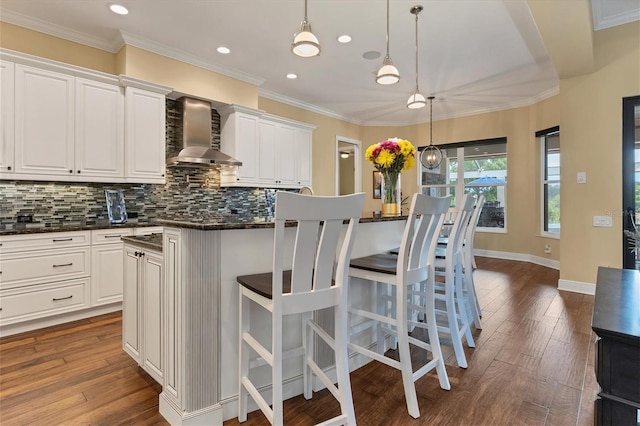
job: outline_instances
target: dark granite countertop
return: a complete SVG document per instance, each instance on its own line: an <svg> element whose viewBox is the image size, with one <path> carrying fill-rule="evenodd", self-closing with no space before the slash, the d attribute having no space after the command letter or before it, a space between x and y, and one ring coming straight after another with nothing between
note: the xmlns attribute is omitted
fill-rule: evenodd
<svg viewBox="0 0 640 426"><path fill-rule="evenodd" d="M184 217L176 217L156 219L155 222L160 225L172 227L194 229L207 231L212 230L249 229L273 228L274 224L273 217L262 216L256 217L246 217L238 215L231 215L227 216ZM389 221L406 220L407 216L387 217L376 217L371 214L361 216L360 223L365 223ZM291 222L289 226L295 226L295 222Z"/></svg>
<svg viewBox="0 0 640 426"><path fill-rule="evenodd" d="M72 221L67 221L40 223L17 224L11 225L4 225L0 226L0 236L7 235L27 234L53 232L65 232L89 230L126 228L160 226L160 224L153 221L139 221L133 220L123 224L111 224L107 221L90 222Z"/></svg>
<svg viewBox="0 0 640 426"><path fill-rule="evenodd" d="M164 251L163 250L163 233L154 233L149 235L135 236L125 236L120 238L126 243L131 243L136 245L140 247L160 252Z"/></svg>
<svg viewBox="0 0 640 426"><path fill-rule="evenodd" d="M239 215L216 215L195 216L169 216L148 221L129 221L124 224L110 224L106 221L89 223L77 221L71 222L63 221L59 222L39 223L4 225L0 226L0 236L9 235L28 234L50 232L64 232L88 230L159 226L165 226L203 230L223 230L273 228L274 224L273 217L263 216L251 217ZM368 212L361 217L360 223L406 220L407 216L387 217L378 217ZM295 226L294 221L289 226Z"/></svg>

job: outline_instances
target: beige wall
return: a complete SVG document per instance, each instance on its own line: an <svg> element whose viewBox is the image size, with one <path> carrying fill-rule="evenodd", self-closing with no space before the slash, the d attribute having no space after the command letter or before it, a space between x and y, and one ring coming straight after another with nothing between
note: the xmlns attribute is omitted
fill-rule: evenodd
<svg viewBox="0 0 640 426"><path fill-rule="evenodd" d="M598 265L622 266L622 179L621 175L622 147L622 98L640 94L640 25L636 22L596 32L594 36L595 69L593 73L560 80L562 168L561 204L562 216L562 264L560 274L561 280L594 283ZM613 215L613 228L593 228L592 223L593 215ZM579 170L587 173L587 184L576 184L576 174Z"/></svg>
<svg viewBox="0 0 640 426"><path fill-rule="evenodd" d="M640 94L640 29L637 22L597 32L594 36L595 71L584 75L561 79L560 94L529 107L434 122L434 143L439 144L507 136L509 171L507 197L508 232L504 234L480 234L476 239L476 248L534 255L562 261L560 275L563 280L594 283L597 265L621 266L622 221L619 213L621 209L621 98ZM269 113L316 125L313 137L313 187L317 195L335 194L336 156L336 137L341 136L362 141L362 149L389 137L402 137L421 147L428 144L428 123L403 127L363 127L258 96L258 87L190 65L129 46L113 54L0 22L0 46L6 48L114 74L122 73L171 87L178 91L224 103L236 103L265 110ZM560 124L561 128L562 158L562 237L561 241L539 237L540 208L539 201L539 157L535 131ZM371 166L363 159L362 188L367 195L365 210L378 210L380 201L371 197ZM403 196L415 193L417 186L416 169L402 173ZM614 228L592 228L592 215L614 214ZM580 186L574 182L577 171L588 172L588 183ZM549 256L543 253L544 244L551 244L553 253Z"/></svg>
<svg viewBox="0 0 640 426"><path fill-rule="evenodd" d="M119 72L129 76L171 87L174 91L228 104L237 104L257 109L258 103L258 90L256 86L198 67L131 46L124 46L118 57Z"/></svg>
<svg viewBox="0 0 640 426"><path fill-rule="evenodd" d="M54 60L116 75L116 63L114 54L101 50L41 33L3 22L0 22L0 47Z"/></svg>

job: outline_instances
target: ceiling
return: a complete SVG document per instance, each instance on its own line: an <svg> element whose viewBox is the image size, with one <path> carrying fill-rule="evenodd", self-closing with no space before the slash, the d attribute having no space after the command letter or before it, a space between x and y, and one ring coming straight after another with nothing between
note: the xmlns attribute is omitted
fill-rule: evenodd
<svg viewBox="0 0 640 426"><path fill-rule="evenodd" d="M376 85L374 77L385 55L386 5L385 0L308 0L308 18L321 45L321 56L301 59L290 52L290 43L304 15L304 0L120 0L131 12L126 16L118 16L108 10L109 0L0 0L0 20L113 52L126 43L189 63L257 85L261 96L309 109L362 125L406 125L428 121L428 107L414 111L406 108L406 100L415 91L415 17L409 11L416 4L425 8L419 16L419 87L424 96L434 95L434 120L528 105L558 93L559 80L525 0L390 0L390 55L401 76L399 84L388 86ZM637 18L638 0L593 0L594 28L620 24L619 16ZM353 39L347 44L338 43L337 36L348 33ZM218 46L227 46L232 52L224 56L215 51ZM297 80L286 79L286 73L297 73Z"/></svg>

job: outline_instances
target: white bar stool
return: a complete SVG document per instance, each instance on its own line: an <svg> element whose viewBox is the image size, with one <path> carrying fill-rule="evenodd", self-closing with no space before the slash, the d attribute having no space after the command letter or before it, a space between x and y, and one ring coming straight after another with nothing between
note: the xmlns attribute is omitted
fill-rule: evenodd
<svg viewBox="0 0 640 426"><path fill-rule="evenodd" d="M434 259L438 235L444 220L444 214L449 207L450 197L438 198L414 193L398 256L386 253L350 260L349 276L370 281L386 288L383 295L377 295L376 308L372 309L349 307L351 337L371 327L377 327L377 352L356 344L350 339L349 348L401 371L408 413L416 419L420 415L415 388L415 382L431 370L436 369L441 388L449 391L450 385L441 351L436 325L434 302ZM410 343L431 352L432 359L414 372L410 354ZM384 355L385 347L384 343L387 333L397 339L399 362ZM409 330L418 327L427 329L429 339L427 343L409 335ZM425 322L416 321L420 314L426 318ZM423 282L424 291L417 290ZM389 297L388 286L392 289ZM408 295L412 289L414 296Z"/></svg>
<svg viewBox="0 0 640 426"><path fill-rule="evenodd" d="M276 195L274 243L272 272L237 277L240 294L240 350L238 418L240 422L246 421L248 396L252 397L271 424L283 425L283 359L294 356L302 356L303 368L304 395L307 400L312 397L312 374L317 376L339 402L341 414L322 424L356 424L350 384L348 363L347 296L345 285L348 279L348 263L364 201L364 193L338 197L324 197L303 195L279 191ZM313 358L314 332L335 350L337 381L337 388L318 366ZM283 316L302 314L302 346L283 352ZM251 311L259 307L269 311L271 318L270 350L260 343L266 337L251 335ZM249 376L250 368L268 364L272 369L272 409ZM334 306L335 318L335 339L312 320L313 311ZM292 250L285 239L285 221L298 222ZM250 360L252 351L258 355L258 359ZM344 221L349 221L344 234ZM292 257L284 256L292 251Z"/></svg>

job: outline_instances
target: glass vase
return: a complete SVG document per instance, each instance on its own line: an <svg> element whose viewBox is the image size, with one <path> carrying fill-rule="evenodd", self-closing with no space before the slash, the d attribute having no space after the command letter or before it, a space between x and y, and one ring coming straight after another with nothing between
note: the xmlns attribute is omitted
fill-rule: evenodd
<svg viewBox="0 0 640 426"><path fill-rule="evenodd" d="M401 216L401 189L400 172L384 172L383 170L382 175L383 179L382 180L381 194L382 202L382 217Z"/></svg>

